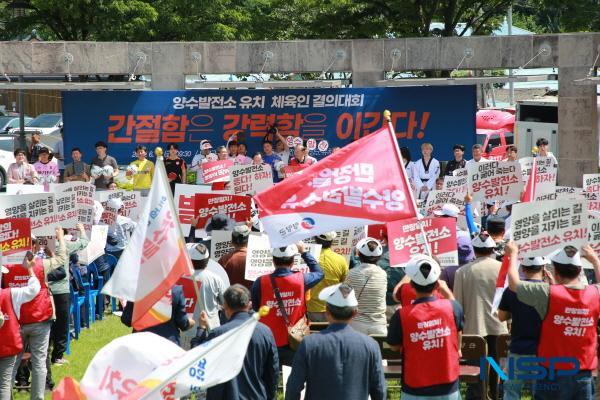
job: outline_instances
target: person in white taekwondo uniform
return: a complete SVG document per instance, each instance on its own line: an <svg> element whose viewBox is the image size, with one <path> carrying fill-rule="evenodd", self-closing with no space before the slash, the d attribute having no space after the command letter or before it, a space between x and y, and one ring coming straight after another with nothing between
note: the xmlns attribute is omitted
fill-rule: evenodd
<svg viewBox="0 0 600 400"><path fill-rule="evenodd" d="M413 176L418 198L423 199L427 199L428 192L435 189L435 182L440 173L440 162L432 156L433 150L433 146L429 143L423 143L421 147L422 158L417 161L413 164Z"/></svg>

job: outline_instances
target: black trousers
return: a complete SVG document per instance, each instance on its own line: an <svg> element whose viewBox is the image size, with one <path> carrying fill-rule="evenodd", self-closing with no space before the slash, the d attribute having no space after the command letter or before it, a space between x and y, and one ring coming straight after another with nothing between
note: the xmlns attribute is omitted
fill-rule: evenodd
<svg viewBox="0 0 600 400"><path fill-rule="evenodd" d="M50 343L52 347L51 360L52 363L59 359L63 358L64 352L66 351L67 337L69 326L69 318L70 298L70 294L54 294L53 297L55 308L56 319L51 327L50 338Z"/></svg>

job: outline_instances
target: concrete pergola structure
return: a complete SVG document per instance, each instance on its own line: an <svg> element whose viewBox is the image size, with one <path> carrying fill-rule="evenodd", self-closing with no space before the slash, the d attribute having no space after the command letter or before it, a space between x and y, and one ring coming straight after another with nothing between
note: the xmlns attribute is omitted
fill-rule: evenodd
<svg viewBox="0 0 600 400"><path fill-rule="evenodd" d="M0 43L0 73L14 75L111 74L146 74L152 76L152 89L161 90L184 89L186 75L202 74L257 73L279 73L320 72L324 70L352 72L354 87L375 86L393 66L394 71L411 70L454 70L462 60L466 49L471 49L472 57L462 63L461 68L477 70L518 68L529 62L526 68L559 67L559 106L558 156L560 164L559 185L581 186L581 173L596 173L598 168L598 127L596 90L595 81L586 85L576 81L586 77L599 52L600 34L592 33L571 34L491 37L477 36L467 37L340 40L313 40L254 42L6 42ZM265 52L270 52L270 59L265 63ZM540 54L543 47L551 51Z"/></svg>

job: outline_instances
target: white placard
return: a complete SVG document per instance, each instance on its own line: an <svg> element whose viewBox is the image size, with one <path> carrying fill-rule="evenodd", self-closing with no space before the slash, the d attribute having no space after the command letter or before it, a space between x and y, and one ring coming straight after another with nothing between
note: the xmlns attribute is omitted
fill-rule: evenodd
<svg viewBox="0 0 600 400"><path fill-rule="evenodd" d="M511 223L511 232L512 238L519 247L519 256L526 257L546 256L553 251L571 245L578 249L588 241L588 214L585 200L554 200L550 201L533 202L514 204L512 208Z"/></svg>
<svg viewBox="0 0 600 400"><path fill-rule="evenodd" d="M469 191L474 200L487 201L497 201L502 200L515 201L519 200L523 187L523 183L521 180L521 171L519 162L490 161L483 163L471 163L468 167L468 181Z"/></svg>
<svg viewBox="0 0 600 400"><path fill-rule="evenodd" d="M79 261L82 263L87 265L94 261L99 257L104 254L104 251L106 243L109 225L94 225L91 230L90 241L87 247L82 250L78 252Z"/></svg>
<svg viewBox="0 0 600 400"><path fill-rule="evenodd" d="M273 186L272 170L270 164L263 164L259 165L235 165L230 168L230 174L233 190L233 194L238 195L253 195L269 188Z"/></svg>
<svg viewBox="0 0 600 400"><path fill-rule="evenodd" d="M54 193L31 193L33 194L11 195L5 195L0 197L0 218L31 218L31 224L32 234L36 236L55 235L55 228L60 225L56 220Z"/></svg>
<svg viewBox="0 0 600 400"><path fill-rule="evenodd" d="M425 205L426 216L433 214L434 211L441 209L443 205L447 203L456 205L462 213L464 210L464 195L455 192L451 192L440 190L434 190L429 192Z"/></svg>
<svg viewBox="0 0 600 400"><path fill-rule="evenodd" d="M234 248L231 242L232 231L219 230L215 230L211 232L211 244L210 255L211 259L217 261L223 256L227 254L234 249Z"/></svg>

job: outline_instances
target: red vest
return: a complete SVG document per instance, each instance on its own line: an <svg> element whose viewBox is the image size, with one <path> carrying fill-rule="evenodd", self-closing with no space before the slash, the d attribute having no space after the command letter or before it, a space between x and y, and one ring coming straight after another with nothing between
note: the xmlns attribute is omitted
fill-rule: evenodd
<svg viewBox="0 0 600 400"><path fill-rule="evenodd" d="M578 359L581 371L595 370L597 366L597 327L600 310L600 295L597 288L593 286L588 286L582 290L571 289L561 285L551 285L547 315L543 320L538 348L538 357L573 357ZM555 369L570 369L574 366L567 364L556 364Z"/></svg>
<svg viewBox="0 0 600 400"><path fill-rule="evenodd" d="M410 283L405 283L400 286L399 290L400 294L395 297L400 299L400 304L404 307L411 305L416 298L416 292ZM443 297L436 288L432 294L439 299L442 299Z"/></svg>
<svg viewBox="0 0 600 400"><path fill-rule="evenodd" d="M0 289L0 312L2 312L4 316L4 323L0 330L0 351L0 358L2 358L17 355L23 349L20 331L19 321L18 321L13 307L11 294L10 293L11 289Z"/></svg>
<svg viewBox="0 0 600 400"><path fill-rule="evenodd" d="M410 305L399 309L402 325L403 367L403 382L411 388L421 388L435 385L451 383L459 379L459 359L458 334L451 301L443 299Z"/></svg>
<svg viewBox="0 0 600 400"><path fill-rule="evenodd" d="M36 257L35 261L34 272L40 283L41 288L40 291L33 300L21 306L20 319L20 324L28 324L47 321L53 317L53 308L50 294L46 283L43 262L41 258ZM27 285L29 275L26 269L20 265L9 265L9 274L3 275L3 279L9 287L23 287Z"/></svg>
<svg viewBox="0 0 600 400"><path fill-rule="evenodd" d="M275 277L275 282L279 289L283 303L286 309L290 325L291 327L302 318L306 312L306 305L304 289L304 277L302 273L296 272L284 277ZM261 322L268 326L271 330L274 336L277 347L288 345L288 332L283 315L279 309L278 302L271 284L270 275L260 276L261 300L260 306L267 305L271 310L267 316L261 318Z"/></svg>

